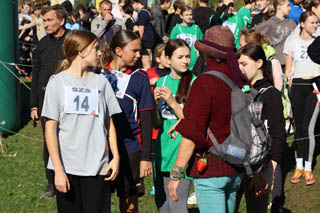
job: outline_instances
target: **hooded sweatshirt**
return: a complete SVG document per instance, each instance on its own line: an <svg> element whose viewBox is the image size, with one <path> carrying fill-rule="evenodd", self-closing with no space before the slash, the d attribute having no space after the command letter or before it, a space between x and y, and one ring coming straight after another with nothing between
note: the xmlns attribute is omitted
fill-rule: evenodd
<svg viewBox="0 0 320 213"><path fill-rule="evenodd" d="M280 62L283 66L285 63L285 58L283 53L284 45L286 39L294 30L296 26L295 22L293 20L289 19L280 20L278 17L274 16L269 19L268 20L263 22L254 28L254 29L258 31L264 35L267 36L270 41L271 46L275 48L276 52L275 56Z"/></svg>

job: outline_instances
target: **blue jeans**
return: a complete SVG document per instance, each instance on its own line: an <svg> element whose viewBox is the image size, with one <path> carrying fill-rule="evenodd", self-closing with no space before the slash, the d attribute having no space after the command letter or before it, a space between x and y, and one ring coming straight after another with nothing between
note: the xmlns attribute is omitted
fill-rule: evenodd
<svg viewBox="0 0 320 213"><path fill-rule="evenodd" d="M218 177L206 178L194 178L194 184L197 202L201 213L213 213L211 212L220 213L233 213L235 209L235 204L237 191L239 190L242 179L243 174L234 174L236 175Z"/></svg>

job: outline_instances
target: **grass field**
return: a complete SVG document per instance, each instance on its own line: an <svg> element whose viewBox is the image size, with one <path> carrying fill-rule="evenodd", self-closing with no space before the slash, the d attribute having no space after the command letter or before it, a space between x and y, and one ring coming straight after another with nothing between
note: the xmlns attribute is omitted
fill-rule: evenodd
<svg viewBox="0 0 320 213"><path fill-rule="evenodd" d="M30 137L35 139L25 138L18 135L12 135L2 139L5 153L10 154L17 152L16 157L4 157L0 155L0 213L23 212L57 212L55 199L39 199L40 195L46 187L46 182L42 157L42 152L43 146L41 128L40 126L34 128L31 121L28 121L29 105L28 107L29 93L22 87L21 96L22 109L27 109L22 111L22 122L24 125L17 133ZM284 189L286 198L284 207L286 212L299 213L320 213L320 174L319 170L320 166L315 162L314 174L317 180L315 184L311 186L305 186L304 180L295 185L290 184L289 180L292 175L291 171L294 166L294 159L293 150L290 142L284 153L284 164L289 172L285 181L285 187ZM153 196L149 194L153 184L153 178L149 177L145 179L146 194L139 201L139 208L141 213L150 213L157 212ZM112 196L112 212L119 212L118 204L118 200L114 194ZM189 206L189 212L193 213L198 212L197 206ZM245 212L244 198L240 208L240 212ZM316 156L319 151L319 146L316 146ZM316 157L319 161L320 157ZM292 139L292 136L287 139Z"/></svg>
<svg viewBox="0 0 320 213"><path fill-rule="evenodd" d="M56 212L56 206L55 199L39 199L40 195L46 187L46 183L43 166L42 155L42 142L26 138L17 135L13 135L2 139L5 151L8 155L17 152L17 157L0 157L0 212ZM286 199L285 206L286 212L301 213L316 213L320 212L319 166L317 164L314 171L318 182L312 186L306 187L303 181L295 185L289 184L289 178L285 182L285 189ZM150 177L145 179L146 191L146 195L140 199L139 206L141 212L157 212L154 201L154 197L149 194L152 186L152 178ZM34 129L30 121L18 133L41 140L41 126ZM292 165L292 156L290 157L292 150L290 147L286 150L285 156L287 160L286 165ZM112 194L112 212L118 212L118 203L116 197ZM198 212L197 206L189 206L190 212ZM245 212L245 206L243 201L241 207L241 212ZM288 177L292 175L292 172L289 172Z"/></svg>

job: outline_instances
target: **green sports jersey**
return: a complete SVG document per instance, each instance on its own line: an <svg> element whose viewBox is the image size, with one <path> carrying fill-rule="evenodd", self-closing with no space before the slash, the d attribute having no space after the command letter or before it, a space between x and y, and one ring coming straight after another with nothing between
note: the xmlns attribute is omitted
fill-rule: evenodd
<svg viewBox="0 0 320 213"><path fill-rule="evenodd" d="M237 14L229 18L225 21L223 22L223 26L225 26L229 28L233 33L235 38L235 44L237 49L240 48L240 31L243 29L247 28L245 24L246 21L250 26L252 20L251 17L251 12L248 8L242 7L237 13Z"/></svg>
<svg viewBox="0 0 320 213"><path fill-rule="evenodd" d="M179 134L176 139L171 138L167 132L171 129L171 128L178 120L172 109L169 107L163 99L160 99L159 104L159 111L160 115L163 120L163 124L158 134L158 138L156 139L155 150L155 164L158 170L165 172L170 172L171 167L173 166L176 160L182 136L183 135ZM176 79L172 78L170 74L159 79L156 84L156 87L160 87L164 86L168 87L174 96L175 96L178 90L178 86L181 79ZM196 76L193 75L190 85L194 82ZM183 104L180 105L183 107Z"/></svg>
<svg viewBox="0 0 320 213"><path fill-rule="evenodd" d="M191 54L190 52L191 58L191 60L189 68L191 71L196 61L198 56L197 55L197 51L194 46L196 40L200 40L203 38L203 34L198 26L194 24L191 26L184 26L181 24L177 25L172 29L170 36L170 39L174 39L179 38L184 40L187 42L191 49Z"/></svg>

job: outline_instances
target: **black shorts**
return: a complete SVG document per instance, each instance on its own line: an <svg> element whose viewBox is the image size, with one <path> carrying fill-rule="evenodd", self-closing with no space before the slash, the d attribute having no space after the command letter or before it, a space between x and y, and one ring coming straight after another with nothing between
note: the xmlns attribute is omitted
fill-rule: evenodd
<svg viewBox="0 0 320 213"><path fill-rule="evenodd" d="M143 179L140 178L140 166L141 152L136 152L128 155L121 154L120 159L120 170L118 175L115 181L115 187L117 191L117 196L121 198L129 197L129 196L133 195L138 194L139 197L143 196L145 192Z"/></svg>
<svg viewBox="0 0 320 213"><path fill-rule="evenodd" d="M67 193L63 193L56 190L56 197L58 212L111 212L111 201L110 186L110 182L104 180L105 176L100 175L96 176L79 176L67 174L68 179L70 184L70 189Z"/></svg>
<svg viewBox="0 0 320 213"><path fill-rule="evenodd" d="M148 49L152 50L154 46L154 41L147 41L143 40L141 43L141 55L148 55L147 49Z"/></svg>

